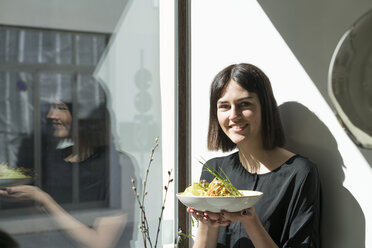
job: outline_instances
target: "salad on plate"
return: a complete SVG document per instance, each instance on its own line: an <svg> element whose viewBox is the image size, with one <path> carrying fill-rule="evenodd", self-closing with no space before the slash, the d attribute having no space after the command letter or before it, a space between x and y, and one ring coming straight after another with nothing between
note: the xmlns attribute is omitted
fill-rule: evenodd
<svg viewBox="0 0 372 248"><path fill-rule="evenodd" d="M209 184L207 181L203 180L193 183L185 189L185 191L177 194L178 199L187 207L193 208L201 211L220 212L222 209L230 212L235 212L252 206L260 199L263 194L262 192L250 190L239 190L235 188L223 171L221 173L205 165L203 166L215 177Z"/></svg>
<svg viewBox="0 0 372 248"><path fill-rule="evenodd" d="M13 186L23 184L27 184L31 182L32 181L32 177L29 170L24 168L13 168L6 164L0 164L0 186Z"/></svg>

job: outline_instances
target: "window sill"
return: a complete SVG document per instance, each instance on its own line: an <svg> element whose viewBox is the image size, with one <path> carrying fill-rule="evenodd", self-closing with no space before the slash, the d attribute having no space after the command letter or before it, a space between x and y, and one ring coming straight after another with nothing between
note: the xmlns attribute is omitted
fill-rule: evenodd
<svg viewBox="0 0 372 248"><path fill-rule="evenodd" d="M51 215L41 213L30 216L26 216L5 218L1 218L0 229L4 230L12 235L23 234L27 234L40 232L55 231L61 230L61 228L56 224ZM84 224L90 226L92 226L95 220L100 217L116 215L116 214L121 213L121 209L96 208L98 209L80 210L75 210L69 212L72 216Z"/></svg>

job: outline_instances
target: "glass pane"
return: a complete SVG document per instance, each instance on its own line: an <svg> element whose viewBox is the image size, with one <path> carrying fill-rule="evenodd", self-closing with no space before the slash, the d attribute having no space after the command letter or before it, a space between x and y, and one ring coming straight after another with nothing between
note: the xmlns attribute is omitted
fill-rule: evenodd
<svg viewBox="0 0 372 248"><path fill-rule="evenodd" d="M19 18L19 27L0 26L0 162L5 162L15 168L23 167L22 173L28 181L4 181L0 170L0 187L22 191L24 198L15 193L0 199L0 228L12 237L23 247L87 247L98 244L102 247L144 247L143 235L138 227L141 223L141 210L134 193L133 186L141 199L145 199L146 222L153 246L161 247L165 244L173 245L174 237L174 210L174 196L163 188L169 177L163 163L162 103L160 91L159 66L159 7L157 1L120 1L120 9L118 3L105 3L93 0L94 9L110 8L107 12L98 12L94 15L77 11L78 3L66 3L38 6L35 21L27 22L14 12L14 16ZM166 209L158 232L159 217L163 208L163 196L167 192L171 207ZM68 13L69 18L62 22L57 17L61 13ZM152 155L156 137L159 137L159 144ZM109 36L113 38L107 47ZM22 187L14 188L16 182ZM148 176L146 170L151 163ZM115 19L110 15L116 13Z"/></svg>
<svg viewBox="0 0 372 248"><path fill-rule="evenodd" d="M3 27L0 27L0 62L4 61L9 62L14 62L17 60L18 50L19 35L19 31L15 29L7 29Z"/></svg>
<svg viewBox="0 0 372 248"><path fill-rule="evenodd" d="M56 32L46 31L41 34L42 39L41 44L41 62L44 63L69 64L73 63L72 62L72 34L61 32Z"/></svg>
<svg viewBox="0 0 372 248"><path fill-rule="evenodd" d="M57 44L56 33L50 32L45 32L41 33L41 62L44 63L55 63L56 61L56 46Z"/></svg>
<svg viewBox="0 0 372 248"><path fill-rule="evenodd" d="M162 120L159 69L159 11L157 6L154 7L153 3L148 1L133 1L129 5L124 17L118 25L105 55L95 73L96 78L103 84L111 96L110 103L110 110L115 114L114 133L117 138L119 149L131 158L136 189L141 197L144 189L143 181L147 181L145 206L146 218L151 239L153 244L155 243L164 192L163 183L168 175L162 168L162 138L166 135L162 133ZM130 206L135 209L133 221L130 225L136 235L130 243L131 247L144 247L142 236L138 228L140 224L141 212L137 203ZM163 224L159 234L158 245L173 243L173 219L163 218ZM156 137L160 137L160 143L154 155L147 178L146 173L147 169ZM174 201L173 196L168 196L168 201ZM131 189L126 193L130 194ZM169 209L165 211L174 211Z"/></svg>
<svg viewBox="0 0 372 248"><path fill-rule="evenodd" d="M72 64L73 60L73 55L72 57L73 51L72 38L72 34L60 32L56 34L56 63L59 64Z"/></svg>
<svg viewBox="0 0 372 248"><path fill-rule="evenodd" d="M41 36L41 32L32 30L22 30L24 31L20 31L18 53L18 62L23 63L40 63L41 61Z"/></svg>
<svg viewBox="0 0 372 248"><path fill-rule="evenodd" d="M105 36L95 36L83 34L79 35L75 35L76 57L76 64L81 65L96 65L105 47Z"/></svg>
<svg viewBox="0 0 372 248"><path fill-rule="evenodd" d="M6 163L13 167L19 166L19 150L23 140L28 138L32 134L33 130L33 78L31 74L22 72L8 72L0 71L0 112L2 113L0 116L0 162Z"/></svg>

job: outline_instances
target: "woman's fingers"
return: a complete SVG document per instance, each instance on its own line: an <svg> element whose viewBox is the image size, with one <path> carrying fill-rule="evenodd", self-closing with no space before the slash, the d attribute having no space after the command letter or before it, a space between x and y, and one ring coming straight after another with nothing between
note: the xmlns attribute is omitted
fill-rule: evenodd
<svg viewBox="0 0 372 248"><path fill-rule="evenodd" d="M8 192L7 194L7 189L5 187L1 187L0 190L0 196L7 196Z"/></svg>
<svg viewBox="0 0 372 248"><path fill-rule="evenodd" d="M196 219L204 223L208 223L209 222L209 218L208 217L204 212L200 211L190 208L188 208L187 211L189 213Z"/></svg>
<svg viewBox="0 0 372 248"><path fill-rule="evenodd" d="M223 216L219 213L207 212L205 212L205 215L208 216L209 219L214 221L218 223L218 224L222 224L222 223L224 220Z"/></svg>
<svg viewBox="0 0 372 248"><path fill-rule="evenodd" d="M222 211L222 213L225 219L228 220L235 221L239 221L246 217L250 217L254 216L255 212L253 207L245 209L244 209L240 211L236 212L232 212Z"/></svg>
<svg viewBox="0 0 372 248"><path fill-rule="evenodd" d="M4 188L6 187L2 187L0 190L0 197L6 201L9 202L18 202L19 200L16 195L15 196L12 192L12 189L10 187Z"/></svg>
<svg viewBox="0 0 372 248"><path fill-rule="evenodd" d="M200 221L205 224L207 224L213 226L225 226L231 223L231 221L229 220L225 220L221 214L222 213L216 213L205 211L207 212L200 211L190 208L188 208L187 211L189 213L196 219Z"/></svg>
<svg viewBox="0 0 372 248"><path fill-rule="evenodd" d="M20 185L22 186L18 186L8 187L0 192L2 196L6 197L10 199L23 200L36 200L34 199L36 195L36 194L38 191L36 187L27 185Z"/></svg>

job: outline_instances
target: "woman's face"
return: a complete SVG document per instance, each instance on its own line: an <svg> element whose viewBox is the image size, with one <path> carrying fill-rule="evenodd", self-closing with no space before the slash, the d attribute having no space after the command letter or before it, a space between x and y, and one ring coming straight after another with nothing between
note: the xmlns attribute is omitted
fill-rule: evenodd
<svg viewBox="0 0 372 248"><path fill-rule="evenodd" d="M217 102L217 117L220 126L226 135L238 146L247 142L261 142L261 106L257 94L249 92L231 79L226 88Z"/></svg>
<svg viewBox="0 0 372 248"><path fill-rule="evenodd" d="M56 101L51 107L47 115L47 119L52 123L54 131L53 134L56 138L66 138L70 137L70 133L72 122L72 116L70 111L67 105L59 101Z"/></svg>

